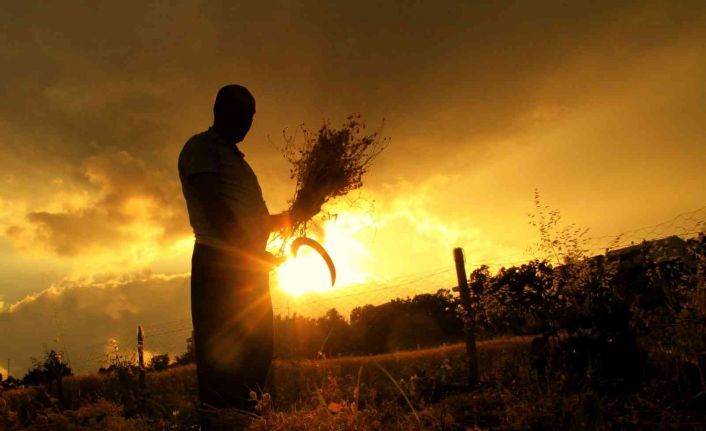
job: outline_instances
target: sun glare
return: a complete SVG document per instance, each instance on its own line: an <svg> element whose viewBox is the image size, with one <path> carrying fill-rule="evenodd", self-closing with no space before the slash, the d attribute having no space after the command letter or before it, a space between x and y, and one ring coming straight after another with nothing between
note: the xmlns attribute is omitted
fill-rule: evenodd
<svg viewBox="0 0 706 431"><path fill-rule="evenodd" d="M295 297L308 293L315 292L324 294L354 284L365 282L368 277L361 265L365 251L363 244L357 238L356 234L366 223L360 215L351 215L327 221L323 226L323 239L312 235L312 239L319 241L328 252L335 264L337 273L337 279L335 287L331 287L330 275L325 262L316 252L306 247L302 247L296 257L291 257L276 270L279 288L288 294Z"/></svg>

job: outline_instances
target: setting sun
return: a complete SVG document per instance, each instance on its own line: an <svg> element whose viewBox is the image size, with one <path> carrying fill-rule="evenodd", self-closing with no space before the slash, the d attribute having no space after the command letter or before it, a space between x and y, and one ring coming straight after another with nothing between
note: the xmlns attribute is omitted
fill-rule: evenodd
<svg viewBox="0 0 706 431"><path fill-rule="evenodd" d="M367 221L364 216L351 214L344 217L336 217L323 223L321 237L311 236L320 242L330 255L333 260L338 275L336 285L332 287L329 272L323 259L314 251L304 246L298 253L296 257L289 257L276 271L279 288L288 294L295 297L311 292L324 293L366 281L368 277L363 264L363 258L365 254L365 248L355 234L365 226Z"/></svg>

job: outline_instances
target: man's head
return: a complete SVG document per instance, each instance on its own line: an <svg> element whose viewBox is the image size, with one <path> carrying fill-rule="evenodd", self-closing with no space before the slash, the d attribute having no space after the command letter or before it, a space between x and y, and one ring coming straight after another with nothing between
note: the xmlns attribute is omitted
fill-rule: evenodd
<svg viewBox="0 0 706 431"><path fill-rule="evenodd" d="M231 84L223 87L218 91L214 105L214 128L222 137L230 142L236 143L242 141L250 129L255 111L255 100L251 93L244 87L239 85Z"/></svg>

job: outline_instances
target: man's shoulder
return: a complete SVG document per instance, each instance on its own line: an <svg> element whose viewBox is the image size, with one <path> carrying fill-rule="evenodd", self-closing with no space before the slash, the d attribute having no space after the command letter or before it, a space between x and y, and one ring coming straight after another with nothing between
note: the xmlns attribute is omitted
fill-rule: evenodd
<svg viewBox="0 0 706 431"><path fill-rule="evenodd" d="M213 159L216 155L215 151L216 151L214 140L208 130L198 133L190 137L185 143L179 154L178 161L178 168L180 173L184 170L190 170L189 166L203 164L205 160Z"/></svg>
<svg viewBox="0 0 706 431"><path fill-rule="evenodd" d="M193 135L185 142L184 147L196 145L203 144L207 145L213 143L213 139L209 130L207 130Z"/></svg>
<svg viewBox="0 0 706 431"><path fill-rule="evenodd" d="M202 150L206 150L213 145L213 140L210 136L209 130L192 135L185 143L180 153L180 159L184 157L190 153L194 151Z"/></svg>

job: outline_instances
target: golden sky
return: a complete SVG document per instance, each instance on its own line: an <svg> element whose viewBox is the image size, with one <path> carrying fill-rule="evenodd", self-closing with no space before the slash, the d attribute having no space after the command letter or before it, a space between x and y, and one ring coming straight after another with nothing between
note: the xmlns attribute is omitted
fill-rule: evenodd
<svg viewBox="0 0 706 431"><path fill-rule="evenodd" d="M342 281L369 295L341 296L334 304L347 311L360 297L374 301L454 284L449 268L452 246L464 246L470 264L519 260L536 235L527 222L535 190L568 221L588 228L597 237L660 222L676 214L706 205L706 103L706 3L702 2L376 2L362 0L345 5L332 2L64 2L49 4L6 2L0 8L4 28L0 38L0 272L0 363L5 355L21 361L59 343L78 353L110 336L131 337L136 323L188 321L188 278L191 234L176 171L177 154L188 137L209 127L214 93L224 83L239 83L248 86L258 102L254 126L241 147L259 177L271 213L285 209L293 190L286 163L270 143L279 141L282 129L304 123L315 129L326 119L340 123L350 112L360 112L372 128L385 118L385 131L392 143L375 163L352 207L341 202L330 209L339 216L327 231L331 254L341 265ZM296 307L297 299L278 295L278 308ZM428 276L429 284L409 283L411 274ZM185 334L176 332L179 350Z"/></svg>

